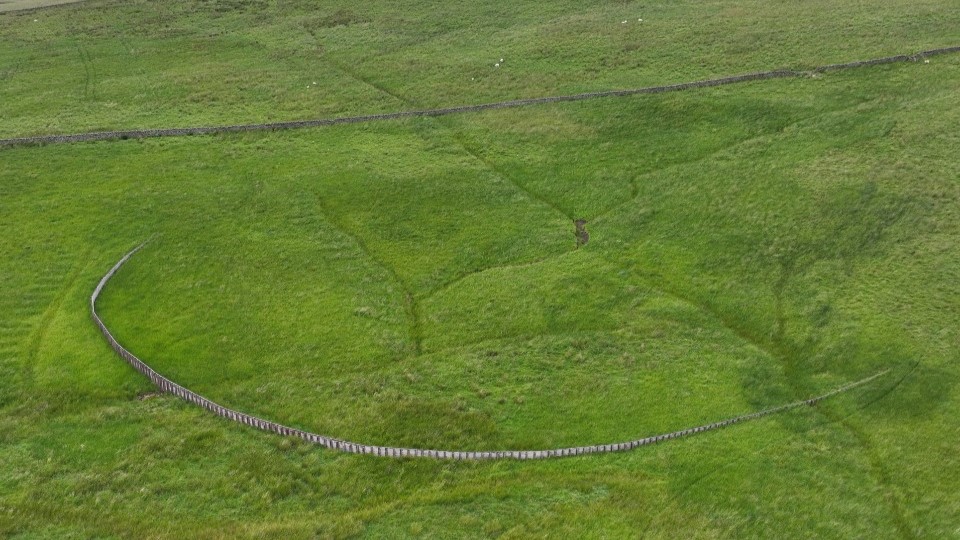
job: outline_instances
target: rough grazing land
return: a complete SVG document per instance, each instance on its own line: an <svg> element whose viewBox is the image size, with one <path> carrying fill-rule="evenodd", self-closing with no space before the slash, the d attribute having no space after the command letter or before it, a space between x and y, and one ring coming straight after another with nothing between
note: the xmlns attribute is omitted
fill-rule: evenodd
<svg viewBox="0 0 960 540"><path fill-rule="evenodd" d="M918 60L702 89L308 129L0 148L0 487L0 537L27 538L608 537L951 538L960 527L960 463L955 458L960 437L960 138L960 57L943 55ZM944 0L804 1L550 2L390 3L316 2L90 0L82 3L0 15L0 137L333 118L661 85L769 70L793 70L960 44L960 11ZM683 429L825 394L870 374L887 374L826 401L633 451L539 460L391 459L326 450L301 439L250 429L164 393L121 360L90 321L90 292L121 253L150 238L103 289L95 307L113 336L165 377L223 407L298 429L381 447L468 449L479 452L581 447Z"/></svg>

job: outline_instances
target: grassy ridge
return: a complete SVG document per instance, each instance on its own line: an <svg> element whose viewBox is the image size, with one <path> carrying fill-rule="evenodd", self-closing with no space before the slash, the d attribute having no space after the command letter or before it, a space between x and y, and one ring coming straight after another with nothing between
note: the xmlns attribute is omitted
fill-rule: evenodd
<svg viewBox="0 0 960 540"><path fill-rule="evenodd" d="M0 152L0 376L0 535L31 537L152 536L617 536L948 537L957 529L956 466L958 300L957 89L960 59L944 56L933 61L693 92L309 131L6 149ZM908 7L877 1L846 25L890 33L839 40L838 21L814 19L813 6L773 8L750 4L657 7L688 23L649 43L651 57L705 53L694 39L681 53L663 43L737 20L722 43L766 43L776 29L789 33L779 49L762 47L703 56L704 65L633 71L610 65L588 79L571 70L619 43L599 38L573 56L575 38L588 43L603 19L634 6L510 6L514 42L568 51L484 90L441 82L445 68L425 67L418 86L398 56L480 58L498 41L481 32L501 12L481 4L451 18L425 4L370 10L360 22L348 12L244 7L243 3L156 7L91 3L49 11L48 30L29 37L15 17L1 19L14 37L0 59L31 54L51 73L67 73L66 24L102 45L89 57L106 65L122 34L95 29L149 19L157 64L111 63L130 82L125 97L152 83L172 97L199 87L169 83L168 74L193 62L181 40L209 30L206 46L227 72L281 83L297 71L227 44L259 38L267 50L295 50L281 31L297 20L331 18L317 35L348 34L326 51L357 76L317 81L332 111L388 109L588 85L617 86L630 79L746 71L785 59L838 60L949 43L951 9L941 2ZM98 278L122 253L148 237L152 242L116 276L102 298L101 313L123 343L171 378L232 407L316 431L373 443L488 449L588 444L670 430L810 395L887 366L896 369L888 382L807 410L632 453L537 463L396 462L331 453L229 424L168 397L151 397L148 383L113 356L88 319L85 301ZM139 116L157 125L306 111L317 104L214 86L201 106L126 99L115 113L27 91L26 71L2 82L5 130L18 134L70 127L125 125ZM568 38L548 33L542 21L578 21ZM573 219L586 219L591 241L577 249ZM925 18L902 29L884 21L922 12ZM822 32L814 50L803 21ZM46 50L25 47L28 38L47 44Z"/></svg>

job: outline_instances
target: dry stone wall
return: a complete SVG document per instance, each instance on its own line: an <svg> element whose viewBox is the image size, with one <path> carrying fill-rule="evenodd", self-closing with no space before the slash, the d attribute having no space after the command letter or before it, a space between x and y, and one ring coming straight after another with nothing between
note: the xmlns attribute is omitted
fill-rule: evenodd
<svg viewBox="0 0 960 540"><path fill-rule="evenodd" d="M569 95L511 100L490 103L441 108L323 119L255 124L107 131L0 139L0 146L81 142L117 139L134 139L269 130L292 129L357 123L416 117L437 116L550 103L578 101L597 98L660 93L733 84L768 79L807 76L811 74L884 64L913 61L936 55L960 52L960 46L955 46L924 51L910 55L901 55L822 66L809 70L792 70L784 69L668 85L630 89L584 93Z"/></svg>
<svg viewBox="0 0 960 540"><path fill-rule="evenodd" d="M113 336L96 311L96 302L103 289L113 276L143 245L128 253L103 276L90 297L91 317L113 350L137 371L149 378L154 385L164 391L203 408L225 419L283 436L293 437L334 450L351 453L397 458L413 457L462 460L515 459L519 460L553 458L625 451L652 444L713 430L804 406L811 406L824 399L868 383L889 372L883 371L816 397L673 432L630 441L610 444L541 450L471 451L459 451L390 447L361 444L312 433L267 420L222 406L162 376L120 344Z"/></svg>

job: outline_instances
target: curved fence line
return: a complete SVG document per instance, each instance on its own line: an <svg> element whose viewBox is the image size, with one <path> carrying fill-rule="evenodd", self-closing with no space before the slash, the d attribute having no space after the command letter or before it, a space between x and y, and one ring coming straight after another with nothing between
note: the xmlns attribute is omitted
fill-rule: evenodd
<svg viewBox="0 0 960 540"><path fill-rule="evenodd" d="M599 98L661 93L725 85L760 80L804 76L812 74L876 65L919 60L926 57L943 54L960 52L960 45L923 51L910 55L901 55L821 66L808 70L775 70L668 85L629 89L592 92L558 96L519 99L481 104L322 119L251 124L90 132L84 133L36 136L0 139L0 146L80 142L120 139L135 139L270 130L293 129L358 123L414 117L428 117L559 102L568 102Z"/></svg>
<svg viewBox="0 0 960 540"><path fill-rule="evenodd" d="M316 434L290 427L224 407L162 376L118 343L96 312L96 300L112 276L145 244L141 244L121 258L101 279L90 297L90 310L94 322L116 353L135 369L147 377L160 389L208 410L221 417L252 427L285 436L294 437L328 448L350 453L400 458L405 457L423 457L441 459L469 460L512 459L524 460L574 456L623 451L720 428L807 405L811 406L824 399L868 383L889 372L889 369L812 398L673 432L620 443L541 450L471 451L457 451L391 447L361 444Z"/></svg>

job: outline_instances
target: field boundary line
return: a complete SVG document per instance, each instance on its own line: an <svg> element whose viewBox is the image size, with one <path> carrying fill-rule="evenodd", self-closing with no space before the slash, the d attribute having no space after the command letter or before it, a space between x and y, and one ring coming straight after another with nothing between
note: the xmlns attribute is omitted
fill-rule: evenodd
<svg viewBox="0 0 960 540"><path fill-rule="evenodd" d="M295 129L390 120L415 117L432 117L496 109L512 108L532 105L644 94L655 94L699 88L720 86L760 80L809 76L815 74L871 66L920 60L932 56L960 52L960 45L927 50L908 55L900 55L825 65L806 70L779 69L675 84L628 89L600 91L565 95L518 99L478 104L321 119L284 121L265 123L170 128L138 129L43 135L0 139L0 146L8 146L136 139L258 131Z"/></svg>
<svg viewBox="0 0 960 540"><path fill-rule="evenodd" d="M119 269L136 253L144 247L145 243L129 251L101 278L90 297L90 311L93 320L113 350L137 371L147 377L159 389L210 411L216 415L238 423L284 436L293 437L331 449L349 453L374 455L383 457L400 458L410 457L461 460L483 460L506 459L523 460L553 458L626 451L669 440L697 434L787 411L804 406L813 406L821 401L869 383L890 372L889 368L859 380L852 382L821 395L702 425L662 434L619 443L537 450L471 451L459 451L379 446L362 444L313 433L280 424L222 406L162 376L124 347L117 341L100 317L96 310L96 302L103 289Z"/></svg>

